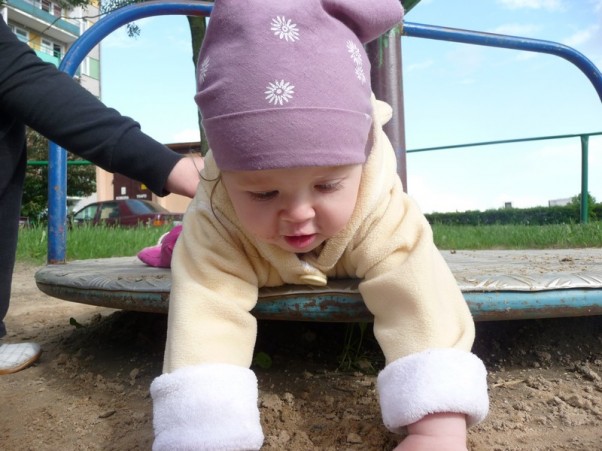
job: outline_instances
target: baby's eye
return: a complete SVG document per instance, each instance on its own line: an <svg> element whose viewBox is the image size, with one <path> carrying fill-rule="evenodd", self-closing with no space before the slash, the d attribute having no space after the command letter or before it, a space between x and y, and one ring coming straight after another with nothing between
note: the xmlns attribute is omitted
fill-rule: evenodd
<svg viewBox="0 0 602 451"><path fill-rule="evenodd" d="M265 201L270 200L276 197L278 193L278 191L269 191L265 192L249 192L249 194L253 200L261 201Z"/></svg>
<svg viewBox="0 0 602 451"><path fill-rule="evenodd" d="M333 182L323 183L315 185L315 188L319 191L325 193L333 192L338 190L340 189L342 184L340 181L335 181L337 182Z"/></svg>

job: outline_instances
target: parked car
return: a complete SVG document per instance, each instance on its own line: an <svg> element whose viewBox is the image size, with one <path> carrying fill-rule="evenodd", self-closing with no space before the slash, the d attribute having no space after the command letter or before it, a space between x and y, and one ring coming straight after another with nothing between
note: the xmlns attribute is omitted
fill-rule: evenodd
<svg viewBox="0 0 602 451"><path fill-rule="evenodd" d="M145 226L161 226L171 223L175 225L181 223L183 217L183 213L172 213L160 205L151 201L138 199L121 199L116 200L97 202L89 204L78 211L72 216L71 221L72 225L77 226L86 224L93 225L122 226L126 227Z"/></svg>

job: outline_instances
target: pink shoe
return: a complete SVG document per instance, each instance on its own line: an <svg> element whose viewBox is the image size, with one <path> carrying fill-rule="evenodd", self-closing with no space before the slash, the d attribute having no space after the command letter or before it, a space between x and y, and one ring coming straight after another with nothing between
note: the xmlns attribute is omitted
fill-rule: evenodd
<svg viewBox="0 0 602 451"><path fill-rule="evenodd" d="M158 244L154 246L143 248L137 255L140 260L150 266L168 268L171 266L171 259L174 247L178 237L182 229L182 225L178 225L173 228L167 233L160 238Z"/></svg>

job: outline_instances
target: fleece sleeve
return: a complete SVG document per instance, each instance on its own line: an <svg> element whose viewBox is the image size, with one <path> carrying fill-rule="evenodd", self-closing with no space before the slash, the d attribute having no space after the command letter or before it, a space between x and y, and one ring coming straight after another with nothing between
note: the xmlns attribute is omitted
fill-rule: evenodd
<svg viewBox="0 0 602 451"><path fill-rule="evenodd" d="M363 181L365 190L360 200L366 205L376 205L362 223L350 254L358 278L362 279L359 289L368 308L374 316L374 332L386 358L386 365L377 380L383 418L388 429L397 431L431 413L445 412L466 413L469 425L484 419L488 409L488 401L485 369L480 359L470 352L474 338L474 323L467 305L452 273L434 243L430 226L414 201L404 193L399 178L396 174L394 152L380 125L388 118L381 112L386 110L377 101L370 159L365 171ZM372 203L369 199L379 199Z"/></svg>
<svg viewBox="0 0 602 451"><path fill-rule="evenodd" d="M153 400L153 425L155 433L153 451L190 450L259 450L263 442L263 434L259 420L257 379L250 369L234 365L220 364L206 364L181 368L171 373L164 374L153 381L150 389Z"/></svg>
<svg viewBox="0 0 602 451"><path fill-rule="evenodd" d="M224 363L250 367L256 336L256 319L250 312L256 304L258 295L257 277L241 243L234 242L237 238L212 218L205 218L214 214L211 206L195 199L184 219L183 228L175 247L172 259L172 286L170 295L167 339L164 372L170 372L181 367L209 363Z"/></svg>
<svg viewBox="0 0 602 451"><path fill-rule="evenodd" d="M412 200L399 190L393 192L388 209L396 205L395 211L388 211L382 216L389 219L374 224L374 236L391 238L370 244L371 257L365 260L377 263L366 269L360 289L367 306L374 315L374 333L385 355L387 364L377 380L383 418L387 427L395 432L431 413L446 412L465 413L469 424L475 424L487 416L488 400L485 369L480 359L470 352L474 338L474 325L470 312L450 270L440 253L434 246L430 227Z"/></svg>
<svg viewBox="0 0 602 451"><path fill-rule="evenodd" d="M233 243L233 239L224 228L217 228L211 219L204 220L203 215L213 215L211 207L195 199L185 218L182 232L175 247L172 262L172 287L169 304L168 331L163 375L154 380L150 388L153 401L153 422L155 433L154 450L199 449L256 450L263 444L263 434L259 419L257 379L250 368L256 336L256 320L250 312L257 300L257 280L246 255Z"/></svg>
<svg viewBox="0 0 602 451"><path fill-rule="evenodd" d="M450 270L433 243L430 227L411 199L400 191L393 194L391 204L396 206L396 211L388 211L383 216L394 220L380 221L374 225L374 236L391 238L369 244L371 256L364 261L378 262L366 269L360 289L367 306L374 315L374 333L385 355L387 364L378 378L378 388L384 422L389 429L396 432L431 413L446 412L465 413L469 425L479 422L486 416L488 408L486 373L483 363L470 351L474 338L474 325L470 312Z"/></svg>

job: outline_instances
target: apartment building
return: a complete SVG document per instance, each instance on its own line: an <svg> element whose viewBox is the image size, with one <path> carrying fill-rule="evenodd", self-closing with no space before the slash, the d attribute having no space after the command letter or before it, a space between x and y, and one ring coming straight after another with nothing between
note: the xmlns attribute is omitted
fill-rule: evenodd
<svg viewBox="0 0 602 451"><path fill-rule="evenodd" d="M67 51L74 41L97 20L99 13L99 5L96 0L92 1L89 6L83 7L67 8L60 2L49 0L5 0L0 7L0 13L11 29L20 39L34 49L38 56L43 60L58 66ZM100 98L100 47L96 46L82 63L75 77L82 86Z"/></svg>

